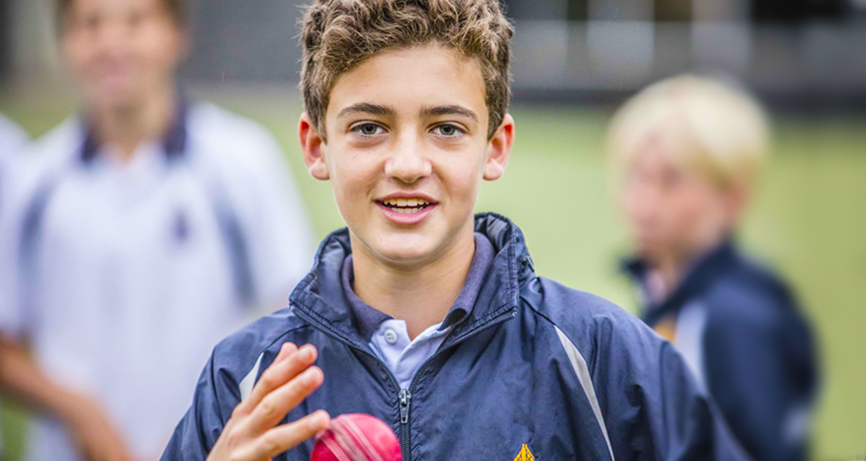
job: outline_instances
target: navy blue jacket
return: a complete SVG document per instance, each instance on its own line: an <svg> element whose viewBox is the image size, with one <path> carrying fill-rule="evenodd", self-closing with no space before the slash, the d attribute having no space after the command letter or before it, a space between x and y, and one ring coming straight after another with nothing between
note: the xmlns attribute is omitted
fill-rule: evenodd
<svg viewBox="0 0 866 461"><path fill-rule="evenodd" d="M257 321L220 343L202 373L191 408L180 422L161 460L166 461L205 460L234 408L286 342L311 343L319 349L318 364L325 373L324 385L285 417L289 422L322 408L333 416L357 412L375 415L391 425L401 440L404 460L513 460L525 444L537 460L741 460L713 405L705 398L679 354L635 317L604 300L536 276L521 231L507 219L494 214L477 215L474 229L492 241L496 255L483 283L473 310L458 323L434 356L421 366L407 391L402 393L389 369L379 361L356 329L341 283L340 268L351 250L347 230L335 231L320 245L312 271L291 293L290 307ZM287 461L308 461L311 449L310 441L276 458Z"/></svg>
<svg viewBox="0 0 866 461"><path fill-rule="evenodd" d="M666 300L656 304L646 303L643 316L651 327L666 319L677 318L687 309L701 316L701 325L692 324L689 328L700 328L692 351L680 351L688 357L694 355L700 364L698 371L732 431L747 452L758 461L796 461L808 458L808 433L810 414L818 383L814 348L809 328L799 311L796 301L786 286L765 269L749 261L738 252L732 241L728 241L695 263L685 278ZM639 260L632 260L625 265L627 270L639 284L646 280L647 267ZM677 331L677 336L694 333Z"/></svg>

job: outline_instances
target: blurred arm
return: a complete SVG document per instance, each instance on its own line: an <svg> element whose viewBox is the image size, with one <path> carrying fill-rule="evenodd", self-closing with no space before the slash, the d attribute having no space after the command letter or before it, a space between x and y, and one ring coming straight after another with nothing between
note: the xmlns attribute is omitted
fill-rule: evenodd
<svg viewBox="0 0 866 461"><path fill-rule="evenodd" d="M87 459L114 460L131 460L124 443L99 406L87 398L58 385L42 373L35 361L21 344L6 337L0 336L0 391L43 413L49 414L59 419L69 428Z"/></svg>
<svg viewBox="0 0 866 461"><path fill-rule="evenodd" d="M707 329L705 350L708 386L732 430L747 451L757 459L794 461L806 459L811 397L810 386L789 370L791 361L808 361L808 369L814 372L810 353L803 357L791 357L798 352L786 348L784 325L762 324L743 322L734 325L718 322ZM805 342L808 335L804 333L799 335Z"/></svg>
<svg viewBox="0 0 866 461"><path fill-rule="evenodd" d="M55 385L40 371L36 364L23 345L5 337L0 337L0 389L5 395L9 395L42 412L51 414L65 420L75 413L74 407L76 398L64 389Z"/></svg>

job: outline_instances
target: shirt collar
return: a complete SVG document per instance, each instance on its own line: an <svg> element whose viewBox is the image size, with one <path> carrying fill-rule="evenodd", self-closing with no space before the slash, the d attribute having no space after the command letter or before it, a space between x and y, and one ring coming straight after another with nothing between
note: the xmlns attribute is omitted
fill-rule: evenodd
<svg viewBox="0 0 866 461"><path fill-rule="evenodd" d="M485 276L493 262L494 256L494 247L483 234L475 233L474 237L475 249L472 261L462 288L455 301L439 328L440 331L457 324L471 313L480 292ZM355 293L352 287L354 277L352 255L350 254L345 258L341 271L342 288L345 294L354 319L357 330L368 342L381 324L392 317L366 304Z"/></svg>
<svg viewBox="0 0 866 461"><path fill-rule="evenodd" d="M735 260L737 254L733 240L729 238L712 250L695 260L680 282L667 298L654 303L649 296L644 296L646 302L643 307L645 320L652 323L670 313L678 311L681 307L700 293L724 270ZM649 276L650 269L646 261L639 258L633 258L623 261L622 270L644 290Z"/></svg>
<svg viewBox="0 0 866 461"><path fill-rule="evenodd" d="M188 138L187 117L189 104L182 95L178 99L177 107L171 124L163 135L162 140L162 146L167 160L171 161L183 157L186 150ZM88 123L85 127L85 137L81 148L80 157L81 162L85 164L91 164L95 159L99 152L100 144L96 136L94 127Z"/></svg>

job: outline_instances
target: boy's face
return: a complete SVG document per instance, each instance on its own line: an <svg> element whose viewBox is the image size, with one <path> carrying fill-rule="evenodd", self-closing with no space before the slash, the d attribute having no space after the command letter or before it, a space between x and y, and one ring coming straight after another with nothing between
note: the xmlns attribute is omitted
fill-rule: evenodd
<svg viewBox="0 0 866 461"><path fill-rule="evenodd" d="M74 0L69 7L62 30L61 45L63 58L73 78L82 90L87 104L101 108L114 108L133 107L172 84L176 67L186 52L185 34L176 24L165 7L163 0Z"/></svg>
<svg viewBox="0 0 866 461"><path fill-rule="evenodd" d="M306 162L313 177L331 180L337 204L355 242L380 261L406 268L423 266L446 253L460 237L471 239L473 228L472 214L482 178L495 181L503 174L513 140L514 122L509 115L492 139L488 139L488 116L482 72L477 62L449 49L431 45L383 52L338 78L331 93L325 119L328 141L324 143L306 115L302 116L299 129Z"/></svg>
<svg viewBox="0 0 866 461"><path fill-rule="evenodd" d="M670 257L680 259L698 256L720 242L735 225L743 204L742 195L733 190L717 187L700 175L681 166L670 159L662 141L653 141L645 145L624 172L621 198L639 254L652 263Z"/></svg>

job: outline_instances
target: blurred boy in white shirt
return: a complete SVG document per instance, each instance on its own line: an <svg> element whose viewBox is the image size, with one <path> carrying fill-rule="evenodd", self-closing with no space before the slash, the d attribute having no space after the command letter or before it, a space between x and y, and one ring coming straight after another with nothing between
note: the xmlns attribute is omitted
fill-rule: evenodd
<svg viewBox="0 0 866 461"><path fill-rule="evenodd" d="M188 51L185 2L177 0L60 0L59 37L62 59L79 88L85 110L40 139L26 152L10 202L10 220L2 234L4 277L0 282L0 325L2 332L0 383L4 392L26 402L41 414L30 431L29 460L103 460L156 459L192 396L192 386L216 341L249 319L250 308L279 305L311 265L312 247L308 222L278 145L266 131L252 122L211 105L190 103L177 89L174 73Z"/></svg>

